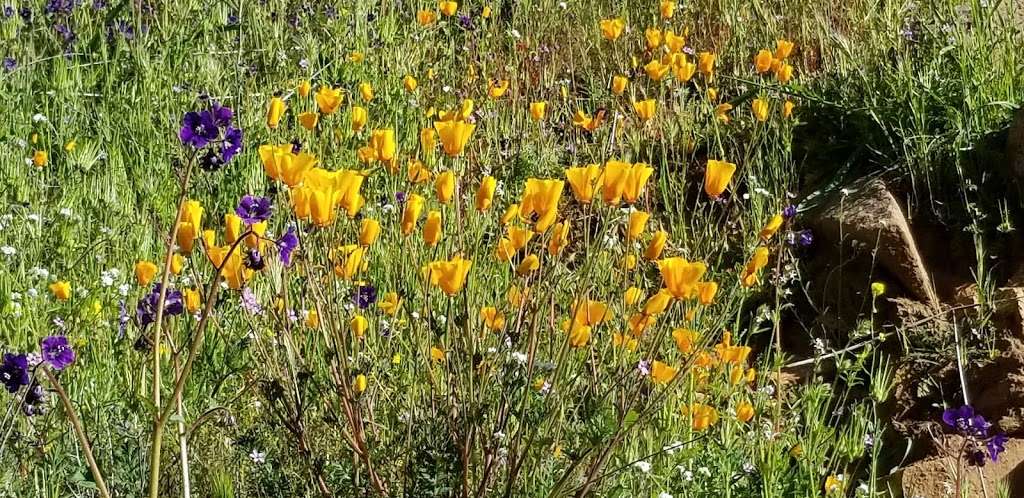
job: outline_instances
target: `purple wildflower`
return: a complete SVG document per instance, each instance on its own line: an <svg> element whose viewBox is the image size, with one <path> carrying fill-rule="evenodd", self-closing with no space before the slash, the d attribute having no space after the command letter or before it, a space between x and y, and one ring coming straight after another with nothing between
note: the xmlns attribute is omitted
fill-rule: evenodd
<svg viewBox="0 0 1024 498"><path fill-rule="evenodd" d="M396 192L395 196L396 200L399 204L404 204L406 200L406 193L401 191L397 192Z"/></svg>
<svg viewBox="0 0 1024 498"><path fill-rule="evenodd" d="M11 394L18 391L22 385L27 385L30 381L28 370L28 361L25 354L4 353L3 362L0 366L0 380Z"/></svg>
<svg viewBox="0 0 1024 498"><path fill-rule="evenodd" d="M46 410L47 392L37 383L33 382L29 388L23 401L23 413L27 416L31 416L45 414Z"/></svg>
<svg viewBox="0 0 1024 498"><path fill-rule="evenodd" d="M23 21L27 24L31 22L33 14L31 8L25 6L20 9L19 14Z"/></svg>
<svg viewBox="0 0 1024 498"><path fill-rule="evenodd" d="M964 405L958 408L951 408L944 411L942 417L943 422L964 438L961 456L966 457L968 464L976 466L984 466L986 456L994 462L998 460L998 455L1005 450L1005 443L1009 440L1004 433L998 433L989 437L992 426L982 415L975 412L974 408L969 405Z"/></svg>
<svg viewBox="0 0 1024 498"><path fill-rule="evenodd" d="M290 266L292 253L297 247L299 242L294 225L289 225L287 231L276 242L280 252L280 260L286 267Z"/></svg>
<svg viewBox="0 0 1024 498"><path fill-rule="evenodd" d="M6 18L10 18L14 15L15 11L14 7L13 6L8 4L4 6L2 11L3 13L3 17Z"/></svg>
<svg viewBox="0 0 1024 498"><path fill-rule="evenodd" d="M976 414L974 408L969 405L965 405L958 408L951 408L944 411L942 419L945 424L965 436L983 438L987 436L991 425L982 415Z"/></svg>
<svg viewBox="0 0 1024 498"><path fill-rule="evenodd" d="M52 15L57 14L70 14L75 6L78 4L77 0L49 0L45 8L45 12Z"/></svg>
<svg viewBox="0 0 1024 498"><path fill-rule="evenodd" d="M180 140L184 143L198 149L206 147L209 142L217 138L219 130L214 121L212 113L208 111L197 112L192 110L184 115L181 129L179 133Z"/></svg>
<svg viewBox="0 0 1024 498"><path fill-rule="evenodd" d="M804 230L800 231L797 238L797 242L800 247L808 247L813 244L814 238L813 233L809 228Z"/></svg>
<svg viewBox="0 0 1024 498"><path fill-rule="evenodd" d="M156 284L152 291L140 300L137 305L136 314L140 327L144 327L151 323L155 322L159 302L160 288L160 284ZM184 305L183 296L180 290L171 289L166 293L164 305L164 316L173 316L182 314L184 311Z"/></svg>
<svg viewBox="0 0 1024 498"><path fill-rule="evenodd" d="M265 268L265 261L258 249L252 249L247 252L244 260L244 264L247 268L255 271L259 271Z"/></svg>
<svg viewBox="0 0 1024 498"><path fill-rule="evenodd" d="M651 361L647 360L641 360L637 365L637 370L641 376L646 376L650 375L651 371Z"/></svg>
<svg viewBox="0 0 1024 498"><path fill-rule="evenodd" d="M786 206L783 211L782 216L787 219L791 219L795 217L797 213L797 206L791 204Z"/></svg>
<svg viewBox="0 0 1024 498"><path fill-rule="evenodd" d="M272 202L270 198L264 197L256 197L249 195L244 195L236 208L235 212L247 225L251 225L265 221L269 218L271 214Z"/></svg>
<svg viewBox="0 0 1024 498"><path fill-rule="evenodd" d="M1004 451L1005 451L1005 443L1009 440L1005 433L998 433L991 438L986 442L986 446L990 459L995 463L998 459L998 455Z"/></svg>
<svg viewBox="0 0 1024 498"><path fill-rule="evenodd" d="M77 39L77 35L72 28L62 23L59 23L54 26L55 31L61 36L63 41L65 45L70 45Z"/></svg>
<svg viewBox="0 0 1024 498"><path fill-rule="evenodd" d="M49 336L43 339L41 346L42 357L45 363L55 370L62 370L73 363L75 360L75 353L69 344L67 336Z"/></svg>
<svg viewBox="0 0 1024 498"><path fill-rule="evenodd" d="M365 309L373 305L377 300L377 289L373 286L368 284L366 285L358 286L353 296L353 301L359 309Z"/></svg>
<svg viewBox="0 0 1024 498"><path fill-rule="evenodd" d="M241 298L241 304L243 309L250 315L259 315L263 313L262 306L259 304L258 299L248 286L242 289Z"/></svg>
<svg viewBox="0 0 1024 498"><path fill-rule="evenodd" d="M7 72L12 72L17 66L17 61L12 57L5 57L3 60L2 65L6 73Z"/></svg>

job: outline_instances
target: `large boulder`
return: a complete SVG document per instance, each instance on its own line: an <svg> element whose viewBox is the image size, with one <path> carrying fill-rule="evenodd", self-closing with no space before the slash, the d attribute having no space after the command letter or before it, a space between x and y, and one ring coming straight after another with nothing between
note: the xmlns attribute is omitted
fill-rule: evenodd
<svg viewBox="0 0 1024 498"><path fill-rule="evenodd" d="M937 308L939 303L932 281L900 205L881 179L870 179L851 186L825 203L808 221L818 237L817 245L828 244L849 252L859 250L863 253L875 252L875 265L900 284L907 295L933 308ZM845 264L844 258L837 261L837 265ZM863 275L850 275L854 277L863 277Z"/></svg>

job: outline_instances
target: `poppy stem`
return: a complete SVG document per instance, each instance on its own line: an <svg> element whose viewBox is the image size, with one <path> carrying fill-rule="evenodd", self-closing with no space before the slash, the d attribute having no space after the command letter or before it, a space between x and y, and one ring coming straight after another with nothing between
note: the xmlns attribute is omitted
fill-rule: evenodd
<svg viewBox="0 0 1024 498"><path fill-rule="evenodd" d="M163 321L164 309L177 232L181 224L182 212L188 193L188 188L195 163L195 154L189 160L181 186L178 205L166 247L166 252L154 325L153 340L153 372L152 399L155 410L155 414L150 461L150 471L149 494L150 498L158 498L162 435L162 425L159 415L161 408L161 372L160 367L161 345L161 328Z"/></svg>

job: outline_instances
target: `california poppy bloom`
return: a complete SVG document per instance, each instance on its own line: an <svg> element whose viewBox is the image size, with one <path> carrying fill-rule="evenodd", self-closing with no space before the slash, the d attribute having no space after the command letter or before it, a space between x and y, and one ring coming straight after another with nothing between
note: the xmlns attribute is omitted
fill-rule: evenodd
<svg viewBox="0 0 1024 498"><path fill-rule="evenodd" d="M640 119L644 121L650 120L654 116L656 108L656 101L652 99L645 100L633 103L634 109Z"/></svg>
<svg viewBox="0 0 1024 498"><path fill-rule="evenodd" d="M782 117L787 119L791 117L794 109L795 105L792 101L786 100L782 107Z"/></svg>
<svg viewBox="0 0 1024 498"><path fill-rule="evenodd" d="M496 307L489 306L481 308L479 315L483 321L486 328L495 332L501 331L505 326L505 318L503 314L498 311Z"/></svg>
<svg viewBox="0 0 1024 498"><path fill-rule="evenodd" d="M676 4L673 0L662 0L659 5L659 11L662 19L669 19L673 17Z"/></svg>
<svg viewBox="0 0 1024 498"><path fill-rule="evenodd" d="M573 167L566 169L565 174L573 193L574 197L578 202L585 203L590 203L594 195L597 181L601 174L601 168L596 164L590 164L584 167Z"/></svg>
<svg viewBox="0 0 1024 498"><path fill-rule="evenodd" d="M557 256L568 243L569 241L568 233L569 235L570 225L568 220L557 223L553 228L551 238L548 245L548 253L553 256Z"/></svg>
<svg viewBox="0 0 1024 498"><path fill-rule="evenodd" d="M65 281L57 281L49 284L49 289L52 295L57 299L62 301L70 299L71 294L71 286L69 282Z"/></svg>
<svg viewBox="0 0 1024 498"><path fill-rule="evenodd" d="M320 112L326 115L330 115L337 111L342 102L342 93L340 89L334 89L327 86L321 86L315 95L315 99Z"/></svg>
<svg viewBox="0 0 1024 498"><path fill-rule="evenodd" d="M428 213L423 229L423 237L425 242L428 246L433 247L437 245L441 238L442 233L441 212L433 210Z"/></svg>
<svg viewBox="0 0 1024 498"><path fill-rule="evenodd" d="M769 257L769 252L767 248L762 246L757 248L754 252L751 258L747 263L741 277L741 285L745 287L750 287L758 283L758 276L762 268L767 265Z"/></svg>
<svg viewBox="0 0 1024 498"><path fill-rule="evenodd" d="M717 423L719 418L717 411L712 407L698 403L691 404L693 405L683 407L683 415L691 417L691 426L694 431L700 432Z"/></svg>
<svg viewBox="0 0 1024 498"><path fill-rule="evenodd" d="M440 1L439 4L438 10L446 16L450 17L455 15L458 8L458 3L454 1Z"/></svg>
<svg viewBox="0 0 1024 498"><path fill-rule="evenodd" d="M692 78L695 73L697 68L696 64L692 63L686 61L685 56L680 63L673 65L673 74L676 79L682 82L687 82Z"/></svg>
<svg viewBox="0 0 1024 498"><path fill-rule="evenodd" d="M759 74L767 73L771 68L773 59L772 54L768 49L761 49L756 55L754 59L755 70Z"/></svg>
<svg viewBox="0 0 1024 498"><path fill-rule="evenodd" d="M539 269L540 263L538 256L535 254L530 254L522 260L516 268L516 272L517 276L524 276Z"/></svg>
<svg viewBox="0 0 1024 498"><path fill-rule="evenodd" d="M450 157L455 157L461 155L464 151L470 137L474 130L476 125L462 120L451 120L449 121L435 121L434 126L440 138L445 153Z"/></svg>
<svg viewBox="0 0 1024 498"><path fill-rule="evenodd" d="M681 35L677 35L671 30L666 30L664 34L664 43L669 49L670 53L675 54L682 52L685 47L686 41L686 37Z"/></svg>
<svg viewBox="0 0 1024 498"><path fill-rule="evenodd" d="M149 261L144 260L136 263L134 267L134 271L137 282L140 286L147 286L154 278L158 270L157 265Z"/></svg>
<svg viewBox="0 0 1024 498"><path fill-rule="evenodd" d="M726 189L736 169L736 165L725 161L717 160L708 160L705 174L704 189L707 195L714 199L718 198Z"/></svg>
<svg viewBox="0 0 1024 498"><path fill-rule="evenodd" d="M292 143L277 145L263 145L259 147L258 152L267 175L276 180L282 181L290 187L298 186L306 172L313 168L317 161L315 157L305 152L294 153Z"/></svg>
<svg viewBox="0 0 1024 498"><path fill-rule="evenodd" d="M754 116L757 121L762 122L766 121L768 116L769 109L769 105L767 101L759 98L753 100L751 104L752 112Z"/></svg>
<svg viewBox="0 0 1024 498"><path fill-rule="evenodd" d="M697 284L698 302L702 305L707 306L713 303L718 289L718 283L711 281L709 282L700 282Z"/></svg>
<svg viewBox="0 0 1024 498"><path fill-rule="evenodd" d="M689 354L693 352L695 348L695 344L698 338L697 334L691 330L683 328L678 328L671 333L676 346L680 353Z"/></svg>
<svg viewBox="0 0 1024 498"><path fill-rule="evenodd" d="M793 72L793 67L787 63L782 63L778 69L775 74L777 79L780 83L787 83L791 80Z"/></svg>
<svg viewBox="0 0 1024 498"><path fill-rule="evenodd" d="M421 149L426 157L432 157L436 144L436 131L432 128L422 128L419 135L420 141Z"/></svg>
<svg viewBox="0 0 1024 498"><path fill-rule="evenodd" d="M584 129L588 131L592 132L602 123L605 112L603 109L598 111L595 117L591 118L588 114L581 110L576 111L573 117L573 125Z"/></svg>
<svg viewBox="0 0 1024 498"><path fill-rule="evenodd" d="M450 170L438 174L435 181L435 192L440 202L446 204L451 201L455 193L456 181L454 173Z"/></svg>
<svg viewBox="0 0 1024 498"><path fill-rule="evenodd" d="M775 58L779 60L787 59L790 55L794 47L794 43L786 40L777 40L776 45Z"/></svg>
<svg viewBox="0 0 1024 498"><path fill-rule="evenodd" d="M497 186L497 180L492 176L485 176L482 180L476 193L474 205L477 210L481 212L488 210L492 203L494 194Z"/></svg>
<svg viewBox="0 0 1024 498"><path fill-rule="evenodd" d="M647 45L648 50L653 50L660 46L662 42L662 31L656 28L647 28L644 33Z"/></svg>
<svg viewBox="0 0 1024 498"><path fill-rule="evenodd" d="M270 102L268 106L267 119L266 117L267 126L272 129L276 129L285 111L286 106L284 100L277 96L271 98Z"/></svg>
<svg viewBox="0 0 1024 498"><path fill-rule="evenodd" d="M651 261L655 261L660 257L668 238L668 233L663 230L658 230L653 236L644 252L644 259Z"/></svg>
<svg viewBox="0 0 1024 498"><path fill-rule="evenodd" d="M564 181L551 179L546 180L531 178L527 180L520 208L520 216L526 219L530 219L532 215L536 215L534 230L539 233L546 231L554 222L557 215L558 203L561 197L564 186Z"/></svg>
<svg viewBox="0 0 1024 498"><path fill-rule="evenodd" d="M651 367L651 377L657 384L666 384L675 378L678 372L678 369L662 362L655 360Z"/></svg>
<svg viewBox="0 0 1024 498"><path fill-rule="evenodd" d="M363 82L358 85L358 89L363 100L363 101L368 102L372 101L374 97L373 87L367 82Z"/></svg>
<svg viewBox="0 0 1024 498"><path fill-rule="evenodd" d="M43 150L36 150L33 154L32 158L32 162L35 167L41 168L45 166L48 162L48 153Z"/></svg>
<svg viewBox="0 0 1024 498"><path fill-rule="evenodd" d="M359 239L359 243L364 246L371 246L377 239L381 230L379 222L377 220L369 218L364 218L360 226Z"/></svg>
<svg viewBox="0 0 1024 498"><path fill-rule="evenodd" d="M758 234L760 238L765 241L769 240L778 230L782 225L784 221L784 217L780 214L775 214Z"/></svg>
<svg viewBox="0 0 1024 498"><path fill-rule="evenodd" d="M425 201L423 197L417 194L409 194L406 200L405 206L401 220L401 230L404 235L408 235L412 233L425 205Z"/></svg>
<svg viewBox="0 0 1024 498"><path fill-rule="evenodd" d="M529 106L529 112L532 120L536 122L544 119L546 111L546 102L541 101L539 102L532 102Z"/></svg>
<svg viewBox="0 0 1024 498"><path fill-rule="evenodd" d="M307 98L311 91L311 84L308 80L304 80L298 84L296 88L296 92L303 98Z"/></svg>
<svg viewBox="0 0 1024 498"><path fill-rule="evenodd" d="M624 92L630 80L625 76L617 75L612 78L612 92L616 95L622 95Z"/></svg>
<svg viewBox="0 0 1024 498"><path fill-rule="evenodd" d="M411 75L406 75L403 79L403 85L407 92L414 92L418 85L416 78Z"/></svg>
<svg viewBox="0 0 1024 498"><path fill-rule="evenodd" d="M645 302L642 312L646 315L657 315L663 313L668 307L671 304L673 297L671 293L665 289L662 289L653 295Z"/></svg>
<svg viewBox="0 0 1024 498"><path fill-rule="evenodd" d="M396 292L387 292L384 296L377 304L381 311L390 316L394 316L397 312L401 304L401 299Z"/></svg>
<svg viewBox="0 0 1024 498"><path fill-rule="evenodd" d="M351 127L352 131L357 132L361 131L368 119L368 113L366 108L359 106L353 106L351 112Z"/></svg>
<svg viewBox="0 0 1024 498"><path fill-rule="evenodd" d="M428 10L419 10L417 13L417 22L422 26L427 26L434 23L436 20L437 16L436 12Z"/></svg>
<svg viewBox="0 0 1024 498"><path fill-rule="evenodd" d="M714 71L714 67L716 60L716 54L708 52L701 52L698 56L698 63L697 63L699 72L709 77L713 75Z"/></svg>
<svg viewBox="0 0 1024 498"><path fill-rule="evenodd" d="M509 80L491 80L488 87L488 95L490 98L495 99L502 97L509 88Z"/></svg>
<svg viewBox="0 0 1024 498"><path fill-rule="evenodd" d="M644 70L649 78L655 81L661 81L671 68L669 66L664 64L659 59L653 59L644 66Z"/></svg>
<svg viewBox="0 0 1024 498"><path fill-rule="evenodd" d="M650 213L643 211L637 210L631 212L628 219L627 237L627 241L638 239L644 230L647 222L650 217Z"/></svg>
<svg viewBox="0 0 1024 498"><path fill-rule="evenodd" d="M621 35L625 27L625 22L620 18L611 18L607 19L601 20L599 24L602 37L608 40L613 41L617 40Z"/></svg>
<svg viewBox="0 0 1024 498"><path fill-rule="evenodd" d="M702 262L690 262L680 256L659 260L658 265L665 287L672 296L678 299L689 299L695 296L697 289L697 285L707 269L706 265Z"/></svg>
<svg viewBox="0 0 1024 498"><path fill-rule="evenodd" d="M315 112L306 112L299 114L298 119L301 126L306 129L311 131L315 129L318 123L319 118L319 114Z"/></svg>
<svg viewBox="0 0 1024 498"><path fill-rule="evenodd" d="M369 146L376 152L376 159L383 162L394 161L396 150L396 144L394 130L390 129L373 130Z"/></svg>
<svg viewBox="0 0 1024 498"><path fill-rule="evenodd" d="M465 282L472 265L472 261L464 259L460 256L457 256L447 261L442 260L433 262L429 264L428 269L430 280L433 285L440 287L443 292L450 296L453 296L461 291L464 286Z"/></svg>

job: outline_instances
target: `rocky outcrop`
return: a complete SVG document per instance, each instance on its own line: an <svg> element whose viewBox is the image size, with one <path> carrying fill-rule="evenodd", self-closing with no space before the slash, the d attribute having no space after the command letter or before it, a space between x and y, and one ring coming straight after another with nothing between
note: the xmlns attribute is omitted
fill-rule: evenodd
<svg viewBox="0 0 1024 498"><path fill-rule="evenodd" d="M830 244L842 247L860 247L869 251L875 251L877 265L900 283L910 296L931 307L937 307L939 302L927 270L900 204L880 179L871 179L843 190L841 194L826 203L809 222L819 237L820 244Z"/></svg>

